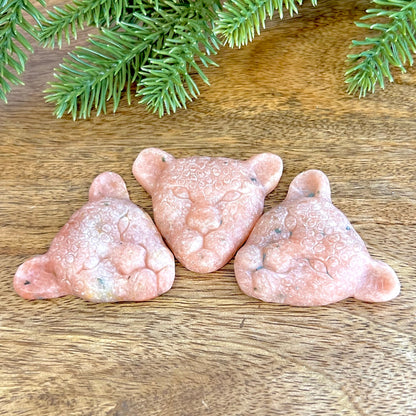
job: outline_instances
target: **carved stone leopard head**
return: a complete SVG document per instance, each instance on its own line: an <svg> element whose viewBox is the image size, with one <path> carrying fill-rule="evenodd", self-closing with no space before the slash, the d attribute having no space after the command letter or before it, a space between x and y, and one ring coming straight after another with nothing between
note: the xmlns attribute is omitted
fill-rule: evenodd
<svg viewBox="0 0 416 416"><path fill-rule="evenodd" d="M170 154L158 148L147 148L139 154L133 166L133 173L138 181L152 197L154 217L156 224L177 258L187 269L201 273L207 273L217 270L227 263L245 240L263 210L265 196L275 188L282 174L282 162L279 156L269 153L262 153L244 161L220 157L192 157L176 159Z"/></svg>

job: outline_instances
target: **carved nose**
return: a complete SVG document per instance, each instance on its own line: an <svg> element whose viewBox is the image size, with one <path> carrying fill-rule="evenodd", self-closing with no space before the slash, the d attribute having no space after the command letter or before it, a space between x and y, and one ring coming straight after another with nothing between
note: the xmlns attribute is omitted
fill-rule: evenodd
<svg viewBox="0 0 416 416"><path fill-rule="evenodd" d="M188 214L187 220L187 224L189 227L198 231L202 234L206 234L211 231L217 229L221 224L221 217L219 212L216 208L212 207L201 207L193 210Z"/></svg>

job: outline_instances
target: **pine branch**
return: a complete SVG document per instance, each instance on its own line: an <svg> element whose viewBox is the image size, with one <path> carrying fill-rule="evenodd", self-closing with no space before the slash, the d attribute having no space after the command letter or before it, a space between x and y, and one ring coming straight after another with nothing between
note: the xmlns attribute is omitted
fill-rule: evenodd
<svg viewBox="0 0 416 416"><path fill-rule="evenodd" d="M379 36L361 41L353 40L352 45L366 48L361 53L348 55L348 59L351 66L346 73L347 91L351 94L358 94L360 98L368 92L374 93L377 83L384 90L386 77L391 83L395 80L390 70L391 66L399 68L402 72L406 72L405 64L413 65L413 55L416 51L416 0L373 0L380 8L368 9L366 15L361 18L362 20L375 19L379 21L383 18L383 22L370 24L362 22L356 22L357 26L372 30L379 30Z"/></svg>
<svg viewBox="0 0 416 416"><path fill-rule="evenodd" d="M6 96L11 90L11 84L18 85L24 84L19 77L24 71L28 57L27 52L33 53L32 46L22 33L26 33L38 41L38 36L37 29L24 17L23 12L25 12L34 19L37 24L41 25L42 16L39 10L34 7L29 0L0 0L0 84L0 99L7 102ZM37 0L41 5L45 6L44 0Z"/></svg>
<svg viewBox="0 0 416 416"><path fill-rule="evenodd" d="M253 40L255 34L260 34L260 29L265 27L265 23L267 15L271 19L277 10L281 19L283 18L284 9L287 9L291 16L298 13L297 4L302 6L303 0L227 0L223 5L223 11L218 13L218 19L215 23L215 33L224 37L226 42L231 47L235 46L240 47L246 45ZM312 0L312 5L316 6L318 0Z"/></svg>
<svg viewBox="0 0 416 416"><path fill-rule="evenodd" d="M65 59L55 74L57 81L49 83L50 87L46 91L46 101L55 103L56 107L54 113L59 119L65 112L72 113L74 121L77 117L86 118L90 116L92 108L97 109L97 116L101 112L106 112L106 101L113 99L113 107L115 112L118 107L122 92L126 88L128 102L131 103L130 89L132 84L136 80L152 40L143 41L139 38L142 30L139 26L133 28L126 24L122 24L114 29L102 29L101 34L90 37L90 47L79 47Z"/></svg>
<svg viewBox="0 0 416 416"><path fill-rule="evenodd" d="M78 29L84 30L84 25L109 28L126 15L130 2L127 0L73 0L73 4L66 4L63 8L55 6L53 11L48 11L48 17L43 24L42 30L40 34L40 40L44 46L54 47L56 41L60 49L64 38L69 45L71 36L76 39Z"/></svg>
<svg viewBox="0 0 416 416"><path fill-rule="evenodd" d="M73 119L89 117L93 108L99 112L106 112L106 101L113 99L115 112L117 108L123 91L126 88L128 102L131 102L130 90L132 85L143 79L139 93L151 109L156 109L162 114L160 108L174 111L178 105L172 105L179 96L182 107L191 96L196 96L197 90L190 79L185 63L199 72L201 76L202 72L192 56L197 56L203 64L213 63L205 54L214 53L215 37L208 43L206 31L208 27L207 18L210 11L206 7L207 1L179 4L164 0L162 4L160 0L157 11L152 3L144 4L140 7L142 14L136 12L126 17L127 22L121 21L111 29L102 28L100 35L90 36L90 47L79 47L66 58L55 75L57 81L50 83L46 100L56 104L55 115L60 118L65 112L72 113ZM172 74L180 68L180 79L185 79L190 87L189 94L184 97L179 83L173 90L167 91L159 86L166 80L168 71ZM157 85L152 84L152 77L162 64L162 75ZM198 42L205 47L205 53L199 49Z"/></svg>
<svg viewBox="0 0 416 416"><path fill-rule="evenodd" d="M186 103L199 95L199 90L189 71L196 71L199 76L205 83L210 84L201 67L201 63L205 67L216 64L208 55L215 54L220 44L212 30L212 23L216 15L219 3L208 1L196 1L192 6L175 6L176 10L182 16L171 21L172 27L168 37L164 40L162 48L154 48L148 64L143 67L141 72L142 78L140 82L137 95L142 97L141 102L146 104L152 112L158 112L161 117L165 112L169 114L180 108L186 108Z"/></svg>

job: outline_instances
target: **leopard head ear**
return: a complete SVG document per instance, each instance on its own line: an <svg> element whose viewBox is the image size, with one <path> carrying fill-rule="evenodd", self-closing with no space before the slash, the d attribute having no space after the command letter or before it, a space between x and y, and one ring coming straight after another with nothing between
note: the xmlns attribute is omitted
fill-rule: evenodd
<svg viewBox="0 0 416 416"><path fill-rule="evenodd" d="M271 192L277 185L279 181L282 174L283 168L283 163L280 157L274 154L270 153L263 153L253 156L244 163L248 164L253 170L256 176L256 177L263 186L267 194Z"/></svg>
<svg viewBox="0 0 416 416"><path fill-rule="evenodd" d="M326 175L322 171L318 170L308 170L301 173L294 178L289 187L288 193L286 199L289 200L298 199L304 197L314 197L323 198L331 200L331 193L329 181Z"/></svg>
<svg viewBox="0 0 416 416"><path fill-rule="evenodd" d="M14 289L19 295L26 299L42 299L60 297L70 293L60 285L53 270L49 256L45 254L31 258L19 266L14 277Z"/></svg>
<svg viewBox="0 0 416 416"><path fill-rule="evenodd" d="M385 263L374 259L370 259L365 277L357 292L354 296L357 299L369 302L381 302L388 301L396 297L400 292L400 283L396 274L392 268Z"/></svg>
<svg viewBox="0 0 416 416"><path fill-rule="evenodd" d="M170 154L158 148L148 148L140 152L135 161L132 168L133 174L137 180L150 195L152 194L155 186L162 172L166 167L168 163L172 162L175 158Z"/></svg>
<svg viewBox="0 0 416 416"><path fill-rule="evenodd" d="M111 172L104 172L97 176L92 183L90 187L89 194L89 202L96 201L102 199L106 197L110 197L120 199L129 199L129 195L124 180L118 174Z"/></svg>

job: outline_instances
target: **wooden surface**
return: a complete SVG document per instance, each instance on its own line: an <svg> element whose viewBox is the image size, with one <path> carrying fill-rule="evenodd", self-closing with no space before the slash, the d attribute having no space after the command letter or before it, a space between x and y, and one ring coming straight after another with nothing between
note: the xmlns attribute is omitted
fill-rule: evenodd
<svg viewBox="0 0 416 416"><path fill-rule="evenodd" d="M35 50L24 78L27 87L17 87L9 97L9 104L0 106L0 415L222 415L416 415L415 299L416 221L416 70L397 76L397 83L361 101L346 95L342 77L351 39L364 36L353 24L368 6L366 1L321 1L315 10L307 2L299 16L269 23L262 35L242 50L223 49L216 58L221 67L207 70L212 86L201 86L201 97L186 110L161 119L146 112L142 106L123 103L117 113L74 123L69 117L58 121L51 115L52 107L44 103L42 91L66 51ZM53 237L72 213L86 202L90 183L99 172L112 170L124 176L133 201L152 214L150 198L132 177L131 166L139 151L150 146L158 146L177 156L203 155L245 158L265 150L279 154L285 163L281 182L266 201L266 210L282 200L294 175L308 168L320 168L330 177L335 205L343 211L366 242L371 254L394 267L403 286L399 298L384 304L368 304L351 299L326 307L300 308L268 304L243 296L234 279L232 262L211 275L196 275L177 264L177 278L170 293L147 303L91 304L71 296L47 301L24 301L13 291L12 279L18 265L31 256L45 252Z"/></svg>

